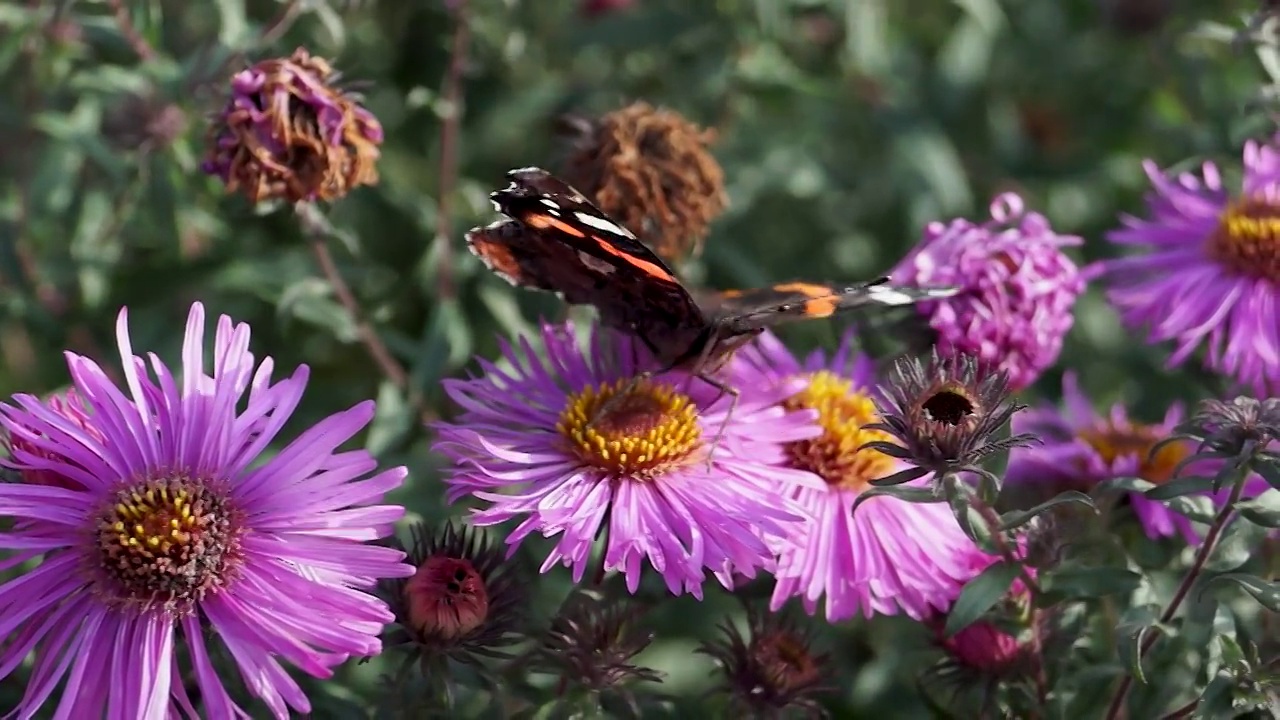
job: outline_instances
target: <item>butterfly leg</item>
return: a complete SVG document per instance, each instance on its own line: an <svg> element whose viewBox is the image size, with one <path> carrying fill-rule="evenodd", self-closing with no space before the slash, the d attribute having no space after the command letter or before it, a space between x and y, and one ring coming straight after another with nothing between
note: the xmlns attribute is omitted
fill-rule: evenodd
<svg viewBox="0 0 1280 720"><path fill-rule="evenodd" d="M730 398L730 405L710 445L707 456L707 464L709 470L714 453L720 442L740 400L740 391L735 387L724 382L705 372L698 372L693 376L699 379L720 391L708 406L713 404L727 394Z"/></svg>

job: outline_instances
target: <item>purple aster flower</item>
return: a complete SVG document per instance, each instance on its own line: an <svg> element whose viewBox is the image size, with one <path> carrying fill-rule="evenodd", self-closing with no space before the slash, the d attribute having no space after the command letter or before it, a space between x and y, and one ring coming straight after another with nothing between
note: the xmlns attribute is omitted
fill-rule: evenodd
<svg viewBox="0 0 1280 720"><path fill-rule="evenodd" d="M1191 455L1195 448L1194 442L1177 442L1166 444L1151 458L1150 451L1156 443L1172 436L1183 415L1181 404L1172 404L1162 422L1155 424L1136 423L1130 420L1123 405L1115 404L1107 417L1098 414L1080 388L1074 373L1068 372L1063 377L1063 409L1040 408L1025 410L1013 417L1013 432L1028 432L1040 438L1042 444L1012 449L1007 473L1007 482L1047 483L1054 492L1073 490L1087 493L1100 482L1118 477L1138 477L1158 485L1173 479L1176 467ZM1182 535L1188 542L1198 542L1198 534L1190 520L1168 508L1164 503L1148 499L1139 493L1129 493L1133 511L1148 536L1154 538ZM1184 474L1211 475L1219 466L1207 460L1190 463Z"/></svg>
<svg viewBox="0 0 1280 720"><path fill-rule="evenodd" d="M798 382L802 389L784 400L784 408L817 410L821 436L791 440L785 448L789 467L816 474L823 482L817 485L787 487L788 494L813 520L792 526L786 544L781 544L771 607L777 611L789 597L800 596L811 615L824 595L826 618L833 623L856 615L904 613L919 620L937 608L947 608L968 576L967 555L973 543L962 531L945 503L918 504L881 495L864 502L854 515L851 507L870 481L902 471L908 465L874 449L858 449L872 441L895 442L887 433L862 427L878 420L873 399L876 387L872 359L854 351L850 331L830 359L816 351L801 363L769 332L739 352L730 368L739 387L794 387ZM931 475L909 482L913 485L928 485Z"/></svg>
<svg viewBox="0 0 1280 720"><path fill-rule="evenodd" d="M30 395L14 395L12 404L0 404L0 425L9 437L14 454L4 464L22 473L52 473L68 480L60 485L25 482L0 484L0 513L16 522L3 536L12 552L5 566L41 559L36 567L0 585L0 615L6 640L0 655L0 674L11 674L34 649L35 665L15 714L30 718L66 679L55 715L64 717L157 718L196 714L181 679L187 667L208 717L250 717L232 700L212 664L209 646L219 642L236 662L247 686L277 718L310 711L307 696L281 665L282 659L315 677L328 677L346 658L379 653L378 634L394 615L369 592L379 578L412 574L400 550L361 544L389 534L403 507L375 504L407 474L402 466L374 474L376 462L366 451L336 451L373 419L373 403L364 403L326 419L275 454L264 454L298 403L307 379L306 366L273 385L269 357L257 365L248 350L250 328L219 318L211 366L204 357L204 308L193 304L186 328L180 380L153 354L146 360L133 354L123 309L116 329L127 387L122 392L93 360L68 352L69 371L84 412L75 415Z"/></svg>
<svg viewBox="0 0 1280 720"><path fill-rule="evenodd" d="M896 283L917 287L956 286L964 289L955 297L921 304L919 308L937 334L937 348L944 355L967 354L1006 372L1013 390L1028 386L1058 358L1065 334L1072 328L1074 303L1085 287L1085 278L1061 248L1082 243L1081 237L1056 234L1042 215L1024 211L1022 198L1009 192L998 196L990 206L991 221L981 225L959 218L946 225L938 221L927 226L922 240L890 274Z"/></svg>
<svg viewBox="0 0 1280 720"><path fill-rule="evenodd" d="M1280 393L1280 154L1271 145L1245 144L1243 190L1234 199L1224 187L1217 165L1205 163L1199 176L1188 173L1169 178L1150 161L1143 163L1155 191L1148 197L1150 220L1124 216L1124 227L1108 234L1111 243L1144 247L1145 253L1104 263L1110 288L1109 297L1128 327L1146 329L1148 342L1176 341L1169 365L1179 365L1203 344L1206 367L1249 386L1260 398Z"/></svg>
<svg viewBox="0 0 1280 720"><path fill-rule="evenodd" d="M253 202L280 197L290 203L319 199L332 200L343 196L356 186L376 184L378 177L375 165L384 131L374 116L359 104L359 97L334 87L338 75L326 61L298 48L288 59L268 59L236 74L231 80L231 97L211 126L208 153L201 170L222 179L229 191L241 191Z"/></svg>
<svg viewBox="0 0 1280 720"><path fill-rule="evenodd" d="M650 365L632 338L591 330L588 353L578 345L571 326L544 326L545 360L522 338L518 350L503 343L503 358L510 370L480 359L483 375L474 379L446 381L445 390L464 410L454 423L439 423L437 449L456 463L446 476L451 502L470 494L489 505L470 516L472 524L493 525L514 518L524 518L507 539L512 552L531 532L558 538L541 571L560 563L572 568L575 583L583 578L595 539L605 531L603 571L621 571L632 593L638 588L644 560L660 573L672 593L690 592L699 598L706 571L711 571L725 587L732 587L732 573L754 577L757 568L772 568L773 552L767 538L780 538L804 517L782 494L795 485L820 483L812 474L785 468L784 443L813 436L817 432L808 413L789 413L777 404L788 394L787 388L756 389L746 385L730 419L730 397L678 371L640 379L636 375Z"/></svg>

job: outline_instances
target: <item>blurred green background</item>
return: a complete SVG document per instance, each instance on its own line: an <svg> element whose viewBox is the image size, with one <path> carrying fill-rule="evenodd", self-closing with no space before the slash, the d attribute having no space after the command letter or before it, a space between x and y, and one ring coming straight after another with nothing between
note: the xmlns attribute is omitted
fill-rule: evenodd
<svg viewBox="0 0 1280 720"><path fill-rule="evenodd" d="M129 306L133 345L176 361L188 305L194 300L253 324L253 350L286 368L307 362L314 374L293 430L364 398L378 397L381 413L366 441L385 461L409 465L412 479L394 498L428 521L448 516L428 440L403 394L380 376L287 210L253 207L199 172L208 116L223 104L230 72L301 46L332 61L386 127L379 186L357 190L328 211L347 239L331 249L364 309L434 413L449 416L437 380L464 373L473 354L494 355L496 336L527 332L539 316L558 317L556 300L513 290L482 268L461 245L465 229L494 219L486 197L509 167L560 163L553 125L562 112L597 115L638 99L673 109L720 134L713 151L725 170L730 207L713 225L704 255L683 271L715 288L793 279L854 280L890 269L931 220L965 216L981 221L994 194L1016 189L1062 233L1084 235L1081 264L1109 254L1103 235L1123 212L1141 212L1143 157L1173 166L1193 158L1214 158L1236 167L1241 140L1271 131L1263 90L1272 56L1234 39L1259 3L1179 0L638 0L593 14L572 0L469 0L455 184L442 180L441 131L451 106L442 94L456 23L441 2L34 0L0 6L0 390L45 393L68 381L61 353L68 348L117 366L113 325L120 306ZM1027 393L1056 397L1061 368L1077 368L1098 404L1125 399L1156 420L1171 399L1201 393L1194 382L1168 382L1160 352L1129 341L1096 287L1082 301L1060 364ZM842 711L909 718L920 711L913 679L933 658L918 626L893 620L820 628L820 646L832 650L841 678L834 702ZM650 615L659 638L643 659L668 674L665 692L688 697L709 686L710 661L689 652L734 602L714 590L707 602L671 600ZM340 680L314 685L315 717L345 717L375 690L378 662L345 668ZM833 341L838 323L810 323L783 334L799 348ZM568 588L568 573L556 570L537 582L540 612L550 611ZM449 192L453 210L440 228L441 191ZM10 701L21 688L19 676L0 688ZM439 231L449 238L447 253L431 242ZM126 16L138 37L121 29Z"/></svg>

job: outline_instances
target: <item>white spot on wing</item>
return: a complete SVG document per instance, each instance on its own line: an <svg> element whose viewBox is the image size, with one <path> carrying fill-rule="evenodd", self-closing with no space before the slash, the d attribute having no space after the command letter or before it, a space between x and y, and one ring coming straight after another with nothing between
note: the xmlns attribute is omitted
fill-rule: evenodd
<svg viewBox="0 0 1280 720"><path fill-rule="evenodd" d="M620 235L630 238L635 239L635 236L628 230L604 218L598 216L580 212L573 213L577 219L584 224L595 229Z"/></svg>
<svg viewBox="0 0 1280 720"><path fill-rule="evenodd" d="M617 270L614 266L587 253L580 251L578 253L579 260L588 267L604 274L611 274Z"/></svg>

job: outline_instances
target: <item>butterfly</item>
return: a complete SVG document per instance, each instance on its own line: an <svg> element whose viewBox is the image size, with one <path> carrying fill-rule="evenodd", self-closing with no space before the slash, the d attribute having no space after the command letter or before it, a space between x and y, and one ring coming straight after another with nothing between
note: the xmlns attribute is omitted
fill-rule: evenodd
<svg viewBox="0 0 1280 720"><path fill-rule="evenodd" d="M469 248L488 268L515 286L558 293L568 304L594 306L603 324L634 336L651 352L663 372L680 368L732 397L731 413L739 391L714 377L736 351L766 329L788 321L829 317L839 312L867 306L900 306L956 295L958 288L903 288L890 285L889 276L841 287L811 282L787 282L764 288L695 294L680 281L672 270L630 231L612 220L579 191L541 168L529 167L508 171L509 185L489 195L495 209L506 217L487 226L471 229L465 237Z"/></svg>

